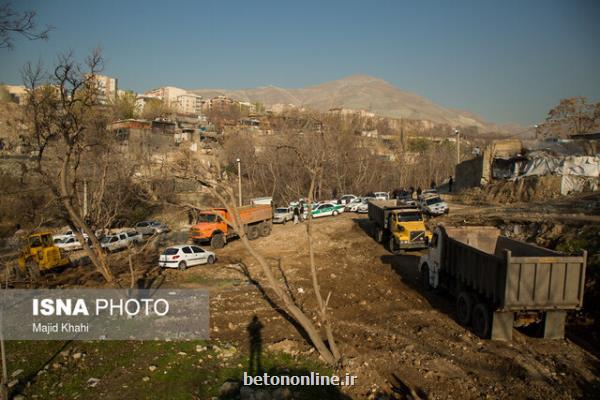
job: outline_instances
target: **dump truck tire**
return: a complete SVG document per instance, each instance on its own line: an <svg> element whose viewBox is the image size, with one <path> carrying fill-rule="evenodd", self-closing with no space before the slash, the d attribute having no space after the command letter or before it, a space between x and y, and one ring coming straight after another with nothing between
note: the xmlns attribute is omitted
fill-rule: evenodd
<svg viewBox="0 0 600 400"><path fill-rule="evenodd" d="M490 334L491 328L491 316L488 308L484 303L479 303L474 306L472 317L472 326L475 333L482 338L488 338Z"/></svg>
<svg viewBox="0 0 600 400"><path fill-rule="evenodd" d="M457 319L460 324L464 326L469 326L472 318L473 309L474 301L472 295L467 292L462 291L464 292L460 292L456 300L456 307Z"/></svg>
<svg viewBox="0 0 600 400"><path fill-rule="evenodd" d="M225 239L223 234L215 234L211 239L211 247L214 249L220 249L224 247L225 243Z"/></svg>
<svg viewBox="0 0 600 400"><path fill-rule="evenodd" d="M257 239L260 235L259 227L256 225L252 225L248 227L248 234L247 232L248 238L249 240L253 240Z"/></svg>
<svg viewBox="0 0 600 400"><path fill-rule="evenodd" d="M403 253L403 252L400 247L396 242L396 240L394 236L391 236L389 242L389 250L392 254L397 255L399 255Z"/></svg>
<svg viewBox="0 0 600 400"><path fill-rule="evenodd" d="M261 236L265 237L270 235L271 231L271 224L265 221L260 224L260 236Z"/></svg>
<svg viewBox="0 0 600 400"><path fill-rule="evenodd" d="M382 229L378 227L376 227L375 230L375 239L377 243L382 243L384 238L384 233Z"/></svg>

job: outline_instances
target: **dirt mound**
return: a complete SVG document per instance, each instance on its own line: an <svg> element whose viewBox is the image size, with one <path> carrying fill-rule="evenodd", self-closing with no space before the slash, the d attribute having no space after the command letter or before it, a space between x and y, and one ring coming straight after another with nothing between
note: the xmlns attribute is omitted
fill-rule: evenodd
<svg viewBox="0 0 600 400"><path fill-rule="evenodd" d="M464 191L461 195L461 201L467 204L499 204L538 201L542 201L554 198L560 197L561 179L563 178L559 176L530 176L514 181L501 181L493 183L484 187L472 188Z"/></svg>

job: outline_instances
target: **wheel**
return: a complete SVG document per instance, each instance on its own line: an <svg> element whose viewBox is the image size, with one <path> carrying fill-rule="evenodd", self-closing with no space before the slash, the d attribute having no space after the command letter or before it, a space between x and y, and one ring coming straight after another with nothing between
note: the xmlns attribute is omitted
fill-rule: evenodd
<svg viewBox="0 0 600 400"><path fill-rule="evenodd" d="M215 260L213 256L212 255L208 257L207 262L207 263L211 265L214 264Z"/></svg>
<svg viewBox="0 0 600 400"><path fill-rule="evenodd" d="M287 223L287 219L285 218L284 217L282 224L285 225Z"/></svg>
<svg viewBox="0 0 600 400"><path fill-rule="evenodd" d="M378 243L382 243L383 241L384 234L383 230L378 227L376 228L375 229L375 239Z"/></svg>
<svg viewBox="0 0 600 400"><path fill-rule="evenodd" d="M428 291L431 290L431 287L429 279L429 269L427 264L424 264L421 268L421 274L422 286L424 291Z"/></svg>
<svg viewBox="0 0 600 400"><path fill-rule="evenodd" d="M258 226L254 225L250 226L249 225L247 235L249 240L254 240L258 238L259 236L259 231Z"/></svg>
<svg viewBox="0 0 600 400"><path fill-rule="evenodd" d="M479 303L474 306L472 317L472 327L476 334L482 338L488 338L490 333L491 327L491 316L488 308L484 303Z"/></svg>
<svg viewBox="0 0 600 400"><path fill-rule="evenodd" d="M464 326L468 326L471 321L474 301L472 296L467 292L460 292L457 298L456 303L456 308L457 318L459 323Z"/></svg>
<svg viewBox="0 0 600 400"><path fill-rule="evenodd" d="M332 214L334 216L336 216L340 213L336 210L334 210Z"/></svg>
<svg viewBox="0 0 600 400"><path fill-rule="evenodd" d="M271 224L268 222L263 222L260 227L260 235L264 237L269 236L271 232Z"/></svg>
<svg viewBox="0 0 600 400"><path fill-rule="evenodd" d="M392 254L396 255L401 254L401 250L397 244L396 240L394 236L391 236L389 242L389 250Z"/></svg>
<svg viewBox="0 0 600 400"><path fill-rule="evenodd" d="M185 261L181 261L178 265L178 269L182 271L185 271L187 267L187 265Z"/></svg>
<svg viewBox="0 0 600 400"><path fill-rule="evenodd" d="M211 239L211 247L214 249L220 249L224 247L225 243L225 238L223 234L215 234Z"/></svg>

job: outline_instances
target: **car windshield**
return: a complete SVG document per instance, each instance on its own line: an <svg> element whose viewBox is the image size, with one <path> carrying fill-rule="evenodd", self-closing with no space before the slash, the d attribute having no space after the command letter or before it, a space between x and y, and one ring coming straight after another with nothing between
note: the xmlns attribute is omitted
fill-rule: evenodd
<svg viewBox="0 0 600 400"><path fill-rule="evenodd" d="M288 211L288 209L284 208L277 208L276 211L278 213L287 213Z"/></svg>
<svg viewBox="0 0 600 400"><path fill-rule="evenodd" d="M177 254L179 250L175 248L167 248L164 252L163 254L166 255L173 255Z"/></svg>
<svg viewBox="0 0 600 400"><path fill-rule="evenodd" d="M103 237L100 241L100 243L108 243L112 237L113 236L107 236Z"/></svg>
<svg viewBox="0 0 600 400"><path fill-rule="evenodd" d="M439 197L433 197L425 200L427 205L431 205L439 203L443 202L442 201Z"/></svg>
<svg viewBox="0 0 600 400"><path fill-rule="evenodd" d="M217 216L214 214L200 214L198 218L198 222L216 222L217 220Z"/></svg>
<svg viewBox="0 0 600 400"><path fill-rule="evenodd" d="M420 213L404 213L406 214L401 214L399 215L400 219L401 222L405 222L422 221L422 217Z"/></svg>

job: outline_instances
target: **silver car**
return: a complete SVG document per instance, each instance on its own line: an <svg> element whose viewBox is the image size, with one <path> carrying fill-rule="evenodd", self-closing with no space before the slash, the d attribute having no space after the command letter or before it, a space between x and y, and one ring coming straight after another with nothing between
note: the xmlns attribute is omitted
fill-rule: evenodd
<svg viewBox="0 0 600 400"><path fill-rule="evenodd" d="M135 226L135 230L143 235L150 235L164 233L171 231L168 226L158 221L140 221Z"/></svg>
<svg viewBox="0 0 600 400"><path fill-rule="evenodd" d="M273 221L273 223L279 223L284 224L288 221L294 220L293 219L293 208L291 207L279 207L274 210Z"/></svg>

